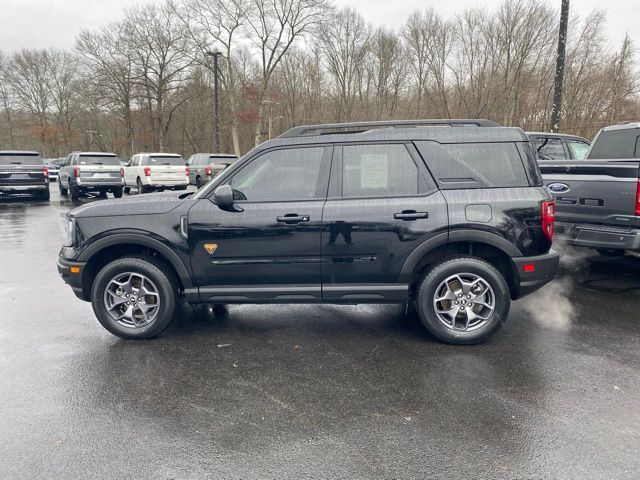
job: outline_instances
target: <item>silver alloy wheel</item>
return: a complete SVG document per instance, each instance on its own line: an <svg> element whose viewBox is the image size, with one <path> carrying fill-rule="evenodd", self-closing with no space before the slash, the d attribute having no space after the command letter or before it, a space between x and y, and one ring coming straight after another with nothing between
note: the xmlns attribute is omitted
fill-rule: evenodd
<svg viewBox="0 0 640 480"><path fill-rule="evenodd" d="M104 292L104 301L107 312L116 323L127 328L139 328L147 326L155 320L159 312L160 296L154 283L147 277L139 273L131 272L125 272L117 275L110 280Z"/></svg>
<svg viewBox="0 0 640 480"><path fill-rule="evenodd" d="M455 331L472 331L478 329L488 322L495 309L495 296L493 290L487 281L475 274L469 273L460 273L449 277L439 284L434 294L433 303L435 311L440 322L446 327Z"/></svg>

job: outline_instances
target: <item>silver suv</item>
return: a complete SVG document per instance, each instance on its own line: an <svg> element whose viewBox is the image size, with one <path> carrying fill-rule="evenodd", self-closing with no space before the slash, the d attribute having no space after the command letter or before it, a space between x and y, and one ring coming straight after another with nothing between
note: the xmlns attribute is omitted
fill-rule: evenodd
<svg viewBox="0 0 640 480"><path fill-rule="evenodd" d="M196 185L198 189L205 184L237 160L237 156L230 154L196 153L188 159L187 164L189 167L189 184Z"/></svg>

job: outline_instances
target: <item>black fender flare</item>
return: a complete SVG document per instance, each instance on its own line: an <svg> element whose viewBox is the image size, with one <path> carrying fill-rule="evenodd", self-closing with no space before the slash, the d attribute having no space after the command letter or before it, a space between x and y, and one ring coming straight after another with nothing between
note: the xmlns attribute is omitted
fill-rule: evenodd
<svg viewBox="0 0 640 480"><path fill-rule="evenodd" d="M399 281L405 283L409 283L416 268L423 257L436 248L449 243L460 242L471 242L482 243L493 246L503 252L510 258L523 256L521 251L513 244L504 238L494 233L484 231L467 229L460 229L451 231L447 233L440 233L421 243L409 256L405 262L401 271Z"/></svg>
<svg viewBox="0 0 640 480"><path fill-rule="evenodd" d="M195 288L190 274L184 263L176 253L170 248L159 240L142 233L114 233L97 240L87 246L78 257L78 261L87 262L96 254L104 249L115 245L130 244L138 245L150 248L160 253L173 267L177 273L185 290Z"/></svg>

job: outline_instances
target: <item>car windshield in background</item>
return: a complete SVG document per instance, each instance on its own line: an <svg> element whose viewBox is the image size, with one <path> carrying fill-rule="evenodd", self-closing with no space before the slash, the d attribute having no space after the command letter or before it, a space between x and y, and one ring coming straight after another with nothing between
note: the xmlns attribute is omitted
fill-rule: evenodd
<svg viewBox="0 0 640 480"><path fill-rule="evenodd" d="M120 166L120 162L117 156L79 156L79 165L99 165L116 166Z"/></svg>
<svg viewBox="0 0 640 480"><path fill-rule="evenodd" d="M158 156L148 157L148 159L143 163L146 165L161 165L180 166L184 166L186 161L181 157Z"/></svg>
<svg viewBox="0 0 640 480"><path fill-rule="evenodd" d="M0 155L0 165L44 165L39 155L17 155L13 154L11 155Z"/></svg>

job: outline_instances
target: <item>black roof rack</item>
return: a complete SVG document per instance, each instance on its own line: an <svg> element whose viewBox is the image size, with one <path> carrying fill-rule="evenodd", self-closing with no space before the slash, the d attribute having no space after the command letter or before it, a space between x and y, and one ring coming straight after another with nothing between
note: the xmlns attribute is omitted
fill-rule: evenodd
<svg viewBox="0 0 640 480"><path fill-rule="evenodd" d="M497 123L484 119L425 119L421 120L402 120L374 121L342 123L310 125L295 127L281 134L278 138L285 138L334 134L343 134L362 133L371 130L382 128L408 128L433 126L464 127L501 127Z"/></svg>

